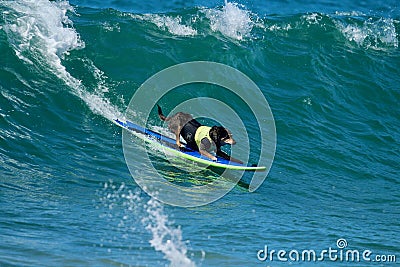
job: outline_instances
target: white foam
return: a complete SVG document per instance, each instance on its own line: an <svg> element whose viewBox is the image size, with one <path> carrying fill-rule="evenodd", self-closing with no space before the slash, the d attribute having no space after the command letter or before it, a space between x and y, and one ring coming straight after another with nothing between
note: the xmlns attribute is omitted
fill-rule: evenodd
<svg viewBox="0 0 400 267"><path fill-rule="evenodd" d="M153 14L146 14L142 15L134 14L128 14L128 16L138 20L149 22L155 25L162 30L166 30L170 33L177 36L194 36L198 34L196 29L191 26L191 20L185 24L182 21L182 17L180 16L173 17L173 16Z"/></svg>
<svg viewBox="0 0 400 267"><path fill-rule="evenodd" d="M187 25L182 24L182 19L180 16L174 17L172 17L164 15L147 15L149 21L153 23L158 27L161 29L167 29L171 34L179 36L193 36L197 35L197 31L191 27Z"/></svg>
<svg viewBox="0 0 400 267"><path fill-rule="evenodd" d="M109 220L109 225L116 225L118 231L113 232L121 232L124 238L129 239L131 235L136 235L140 229L135 229L141 225L152 234L149 243L154 249L163 253L165 258L170 262L170 266L175 267L188 267L195 266L195 263L187 257L187 247L185 241L183 241L181 228L174 226L165 212L162 204L155 199L151 199L146 202L141 196L141 190L137 190L133 193L123 182L120 186L111 181L105 183L102 189L98 191L100 206L97 207L98 209L103 208L105 213L100 216L102 219ZM119 237L105 237L111 240L119 240ZM120 208L121 204L123 208L122 213ZM108 241L102 238L101 242ZM138 225L137 220L141 220ZM100 246L103 247L102 243Z"/></svg>
<svg viewBox="0 0 400 267"><path fill-rule="evenodd" d="M242 40L251 36L252 28L257 25L251 18L254 14L243 8L245 7L236 3L225 2L225 5L221 8L201 8L200 12L204 14L209 20L210 25L209 26L213 32L219 32L225 36L237 40ZM203 21L199 14L194 14L183 22L183 18L179 16L152 14L139 15L135 14L126 14L135 19L141 20L153 23L161 30L166 30L170 33L176 36L183 36L187 37L200 35L196 28L196 23L202 23ZM199 33L203 35L208 33Z"/></svg>
<svg viewBox="0 0 400 267"><path fill-rule="evenodd" d="M393 19L387 18L381 18L377 20L369 19L363 22L363 24L361 25L354 23L347 23L340 21L336 21L335 23L340 31L349 41L354 42L358 45L366 48L370 48L374 49L379 50L385 47L389 47L398 48L399 44L398 36L396 30Z"/></svg>
<svg viewBox="0 0 400 267"><path fill-rule="evenodd" d="M110 120L114 119L121 116L121 112L106 99L103 94L105 90L103 80L100 79L99 86L101 89L91 93L82 85L81 81L73 77L62 64L63 57L73 50L85 48L85 44L80 38L66 12L74 12L73 7L66 1L30 0L21 0L19 1L4 1L3 4L10 10L3 13L6 22L3 28L7 35L8 40L19 58L29 64L40 66L41 71L46 71L54 73L57 77L64 81L72 90L71 92L82 99L89 107L92 111L105 117ZM98 81L100 76L95 77Z"/></svg>
<svg viewBox="0 0 400 267"><path fill-rule="evenodd" d="M288 31L292 29L292 26L289 24L281 26L276 24L273 25L269 27L268 26L268 30L273 32L278 31Z"/></svg>
<svg viewBox="0 0 400 267"><path fill-rule="evenodd" d="M208 19L210 20L210 26L212 31L219 32L223 34L224 36L238 40L242 40L245 38L250 36L254 23L251 19L251 12L240 8L243 7L235 3L225 2L225 4L221 10L217 9L206 9L203 11Z"/></svg>
<svg viewBox="0 0 400 267"><path fill-rule="evenodd" d="M360 45L362 45L363 44L365 39L367 38L368 34L362 27L359 27L355 25L350 25L340 24L339 23L341 32L346 36L349 41L353 41Z"/></svg>
<svg viewBox="0 0 400 267"><path fill-rule="evenodd" d="M61 57L66 54L71 50L79 48L83 48L85 44L80 39L78 34L72 26L72 23L66 15L67 11L73 11L73 8L66 2L52 2L41 0L36 1L32 0L24 0L16 2L5 1L5 5L16 12L6 16L6 20L9 24L5 25L4 28L10 38L9 40L20 54L33 48L40 49L42 53L46 52L47 56L54 55ZM37 47L40 42L41 48Z"/></svg>
<svg viewBox="0 0 400 267"><path fill-rule="evenodd" d="M150 199L147 204L147 209L148 217L143 220L144 223L147 224L146 229L150 230L152 234L152 240L151 238L150 243L157 251L161 251L170 262L170 267L188 267L195 266L195 263L190 260L187 256L187 249L185 244L182 239L182 232L179 226L178 228L171 227L168 217L164 212L162 204L154 199Z"/></svg>
<svg viewBox="0 0 400 267"><path fill-rule="evenodd" d="M308 24L320 24L318 23L322 20L323 16L317 13L310 13L312 14L303 15L302 18L306 20Z"/></svg>

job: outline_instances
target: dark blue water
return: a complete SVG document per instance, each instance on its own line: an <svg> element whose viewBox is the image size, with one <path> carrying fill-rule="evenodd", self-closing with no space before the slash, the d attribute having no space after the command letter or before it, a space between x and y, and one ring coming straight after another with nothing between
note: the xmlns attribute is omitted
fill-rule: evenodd
<svg viewBox="0 0 400 267"><path fill-rule="evenodd" d="M385 262L331 260L327 254L320 260L288 260L294 264L303 266L364 265L394 266L392 254L399 260L400 175L400 88L400 10L398 1L244 1L237 3L218 1L66 1L0 1L0 228L0 266L282 266L288 264L275 257L260 261L256 253L268 246L268 250L314 250L319 253L330 248L338 250L337 239L346 239L347 247L341 250L371 251L371 260L377 260L376 256L385 256ZM237 185L231 192L217 201L201 207L185 208L170 206L151 198L136 183L125 162L121 131L111 120L123 116L131 98L142 83L157 72L173 65L192 61L211 61L225 64L243 72L260 88L274 115L277 139L276 153L271 169L262 185L253 193ZM191 187L219 178L213 173L186 174L171 168L165 160L154 157L154 166L160 169L166 180ZM224 91L205 86L186 90L176 90L162 99L163 108L169 112L181 100L203 96L224 99ZM244 103L227 99L226 103L240 115L248 129L256 129L257 125ZM148 119L156 129L163 130L156 113ZM231 119L224 114L216 114L216 120L223 122ZM131 143L139 150L144 149L136 139ZM251 143L258 143L258 135L251 135ZM240 129L232 129L235 136L240 140ZM258 157L255 148L249 158Z"/></svg>

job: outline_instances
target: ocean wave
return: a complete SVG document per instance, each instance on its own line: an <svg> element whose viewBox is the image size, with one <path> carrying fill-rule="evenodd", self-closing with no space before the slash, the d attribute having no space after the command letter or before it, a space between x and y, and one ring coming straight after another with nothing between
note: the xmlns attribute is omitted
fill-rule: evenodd
<svg viewBox="0 0 400 267"><path fill-rule="evenodd" d="M197 35L197 30L194 29L190 26L183 24L182 23L182 17L178 16L174 17L168 16L166 15L148 14L143 16L145 19L153 23L158 27L163 30L165 29L170 33L177 36L193 36Z"/></svg>
<svg viewBox="0 0 400 267"><path fill-rule="evenodd" d="M243 6L236 3L226 2L224 6L213 8L206 8L204 7L191 9L192 13L187 13L187 11L181 14L181 12L164 14L128 14L133 18L150 22L155 25L161 30L167 31L171 34L177 36L187 36L208 35L208 31L215 33L219 33L226 37L236 40L243 40L248 38L255 23L254 14L247 10Z"/></svg>
<svg viewBox="0 0 400 267"><path fill-rule="evenodd" d="M333 214L355 225L360 222L358 213L365 214L366 218L386 218L376 226L391 230L396 223L392 212L398 201L398 172L399 152L392 147L399 147L398 110L399 94L399 18L391 18L354 11L323 13L316 12L281 15L272 14L261 17L246 6L231 2L214 7L190 7L166 13L138 14L116 10L75 6L66 1L21 0L17 1L1 1L0 43L2 54L0 69L0 164L4 207L10 216L4 216L2 223L7 231L4 235L1 253L13 255L5 264L34 265L43 260L43 266L122 264L157 266L161 264L192 265L219 265L229 263L246 266L248 259L238 253L244 247L251 252L255 246L238 241L235 247L225 241L249 239L247 223L225 235L230 228L222 220L209 229L214 219L230 219L232 210L243 211L250 210L261 225L269 200L281 201L288 208L284 218L278 210L270 209L271 222L302 216L310 222L321 212L327 212L321 225L334 225L329 234L342 230L329 220ZM175 64L194 60L205 60L227 64L245 73L259 86L273 110L279 136L277 154L268 184L259 188L260 192L240 199L242 192L233 191L222 200L195 213L188 209L170 208L135 194L141 190L131 179L124 160L121 144L121 130L109 121L124 116L125 103L145 80L159 71ZM250 130L259 131L250 108L211 85L198 83L176 88L161 99L166 111L189 99L207 96L224 101L240 114ZM212 182L217 177L209 172L191 176L178 171L157 151L143 145L132 136L133 153L141 169L141 157L136 149L146 149L166 181L191 187ZM148 120L151 128L169 134L153 111ZM317 210L311 215L300 210L318 195ZM216 120L226 122L232 118L215 110ZM249 134L246 138L256 146L260 143L259 136ZM246 135L240 126L232 129L238 137ZM366 234L368 241L379 243L379 238L369 238L376 228ZM339 203L332 209L326 209L332 202L332 197ZM27 226L20 221L34 221L35 227ZM53 240L48 239L50 229L57 234ZM262 238L256 228L251 238ZM42 243L51 244L54 249L46 250ZM37 254L44 250L48 253L46 259ZM258 156L256 148L249 157L254 159ZM280 191L287 192L289 197L283 200ZM58 197L63 200L48 207ZM107 182L110 178L126 182ZM35 237L26 239L33 229ZM349 233L356 239L360 232ZM298 238L293 236L286 238L295 242ZM59 238L69 238L60 244ZM204 219L203 212L212 216ZM306 245L309 240L299 240ZM134 119L145 120L139 115ZM396 241L389 246L396 248Z"/></svg>
<svg viewBox="0 0 400 267"><path fill-rule="evenodd" d="M52 2L44 0L35 1L29 0L24 0L16 3L12 2L3 2L7 10L3 12L3 16L5 23L3 27L9 42L13 48L16 55L22 60L31 65L42 66L37 70L44 71L49 71L53 73L62 80L71 88L71 93L82 99L89 107L92 111L112 120L118 116L122 117L121 112L114 106L110 102L100 91L92 93L82 85L82 82L71 75L63 64L62 60L73 50L82 49L85 47L85 42L81 40L79 33L77 32L67 14L67 12L75 12L74 8L66 1L60 1ZM104 87L100 79L99 86Z"/></svg>
<svg viewBox="0 0 400 267"><path fill-rule="evenodd" d="M7 34L9 42L13 45L16 53L19 58L26 61L31 64L38 59L28 59L33 54L39 58L45 55L49 62L54 62L54 66L60 68L61 62L61 58L72 50L84 48L85 43L80 39L79 35L73 27L73 24L66 14L68 11L73 12L73 7L66 1L57 2L24 0L17 2L6 1L2 3L9 9L3 12L3 16L6 24L2 27Z"/></svg>
<svg viewBox="0 0 400 267"><path fill-rule="evenodd" d="M392 18L372 17L356 11L350 12L335 12L334 14L312 13L284 16L280 16L274 15L261 18L256 14L248 10L243 6L233 2L226 2L225 6L213 8L207 8L203 7L164 14L129 14L132 18L149 22L157 26L159 30L165 31L174 36L185 37L208 36L213 36L217 38L221 35L229 40L243 42L261 40L269 38L268 33L284 34L295 37L301 32L305 36L310 38L321 39L321 32L326 42L332 42L332 34L337 32L349 42L353 43L362 48L380 50L384 49L397 48L399 43L398 30L398 21Z"/></svg>
<svg viewBox="0 0 400 267"><path fill-rule="evenodd" d="M358 46L363 47L367 49L371 48L372 49L378 50L386 48L398 48L399 44L398 34L396 31L395 20L388 18L370 18L360 21L356 21L352 20L348 21L334 21L338 29L344 36L348 41L356 43Z"/></svg>

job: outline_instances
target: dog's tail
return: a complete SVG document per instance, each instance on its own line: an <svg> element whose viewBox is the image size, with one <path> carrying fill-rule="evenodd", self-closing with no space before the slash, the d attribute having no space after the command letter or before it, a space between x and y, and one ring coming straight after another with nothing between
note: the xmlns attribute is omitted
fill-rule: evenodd
<svg viewBox="0 0 400 267"><path fill-rule="evenodd" d="M158 110L158 114L159 118L163 121L167 121L171 118L165 117L165 116L162 112L162 111L161 107L157 104Z"/></svg>

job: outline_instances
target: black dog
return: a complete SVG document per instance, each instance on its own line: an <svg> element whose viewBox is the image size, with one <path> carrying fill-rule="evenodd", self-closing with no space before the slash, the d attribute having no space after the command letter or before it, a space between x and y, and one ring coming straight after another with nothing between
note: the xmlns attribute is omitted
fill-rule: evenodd
<svg viewBox="0 0 400 267"><path fill-rule="evenodd" d="M164 121L168 122L168 128L176 135L176 143L179 148L183 147L180 141L180 135L186 141L187 147L193 150L199 151L201 155L205 156L215 161L218 159L211 153L214 153L218 156L231 161L242 163L241 161L233 158L228 155L221 150L221 146L228 144L233 145L237 143L232 137L231 133L225 128L221 126L211 126L213 127L204 126L194 119L190 114L179 112L170 117L166 117L163 115L161 107L157 104L159 118Z"/></svg>

